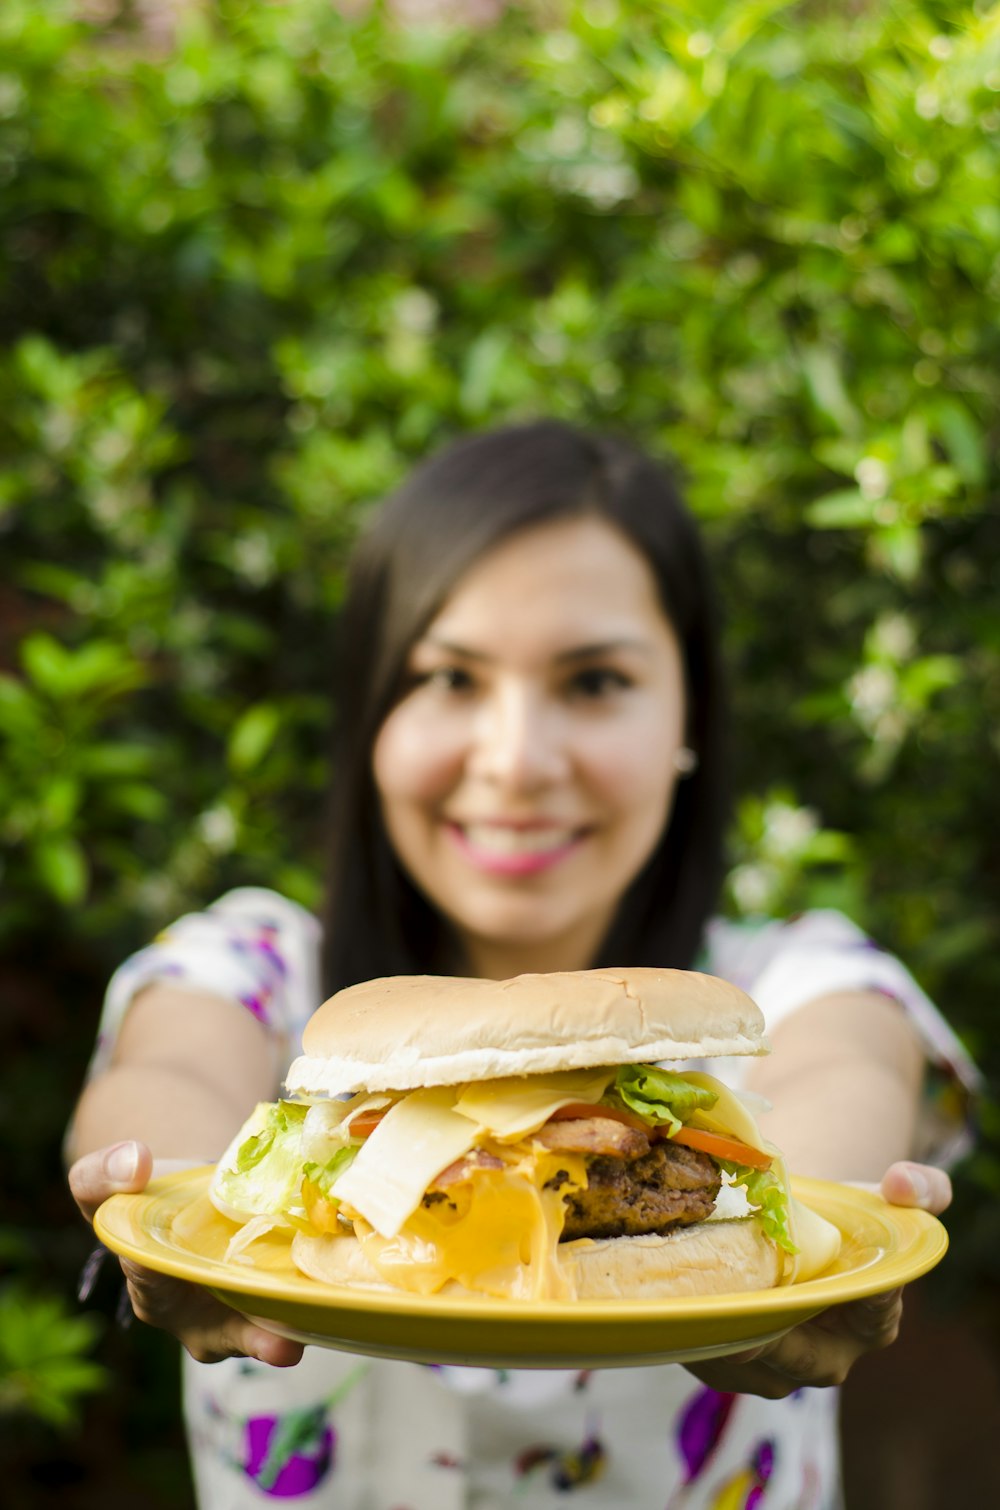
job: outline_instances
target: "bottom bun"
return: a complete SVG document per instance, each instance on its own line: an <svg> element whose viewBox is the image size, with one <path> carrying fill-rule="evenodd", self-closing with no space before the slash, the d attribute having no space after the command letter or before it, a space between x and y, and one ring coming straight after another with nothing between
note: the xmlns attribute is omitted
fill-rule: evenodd
<svg viewBox="0 0 1000 1510"><path fill-rule="evenodd" d="M783 1269L780 1252L753 1218L707 1221L669 1234L605 1239L579 1239L559 1245L559 1260L573 1281L578 1299L619 1299L711 1295L771 1288L779 1283ZM311 1236L298 1232L292 1243L292 1260L305 1275L321 1282L398 1294L404 1292L384 1281L368 1260L359 1241L351 1235ZM439 1293L449 1296L483 1298L483 1294L450 1280ZM531 1291L526 1270L524 1292Z"/></svg>

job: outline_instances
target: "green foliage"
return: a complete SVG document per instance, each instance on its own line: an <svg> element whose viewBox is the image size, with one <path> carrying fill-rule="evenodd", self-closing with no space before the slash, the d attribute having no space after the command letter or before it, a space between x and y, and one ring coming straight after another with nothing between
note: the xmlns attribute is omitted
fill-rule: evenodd
<svg viewBox="0 0 1000 1510"><path fill-rule="evenodd" d="M89 949L102 972L170 916L236 882L273 884L311 905L319 896L331 640L347 550L366 509L431 445L477 425L545 413L628 432L677 462L716 559L734 689L739 806L729 904L736 911L838 903L903 954L996 1079L1000 678L997 481L1000 375L1000 7L987 1L875 0L844 6L816 0L617 0L511 5L494 28L401 24L380 7L346 17L328 0L230 0L179 8L173 36L88 21L79 5L6 0L0 18L0 520L3 536L0 827L6 852L1 930ZM969 1174L979 1190L1000 1184L995 1126ZM976 1253L980 1205L967 1202L965 1252Z"/></svg>
<svg viewBox="0 0 1000 1510"><path fill-rule="evenodd" d="M62 1429L78 1423L80 1398L107 1385L107 1371L84 1355L92 1349L98 1334L97 1321L91 1316L73 1314L59 1298L29 1293L11 1284L0 1289L0 1416L24 1412Z"/></svg>

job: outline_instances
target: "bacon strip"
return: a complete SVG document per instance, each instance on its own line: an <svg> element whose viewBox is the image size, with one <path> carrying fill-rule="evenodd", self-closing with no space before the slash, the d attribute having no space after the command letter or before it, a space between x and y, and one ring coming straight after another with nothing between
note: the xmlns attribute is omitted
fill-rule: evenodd
<svg viewBox="0 0 1000 1510"><path fill-rule="evenodd" d="M577 1153L595 1156L610 1156L631 1161L649 1152L650 1140L646 1133L616 1120L599 1116L588 1118L576 1118L565 1121L551 1121L532 1135L534 1141L551 1150Z"/></svg>
<svg viewBox="0 0 1000 1510"><path fill-rule="evenodd" d="M502 1160L483 1150L473 1150L441 1171L430 1184L429 1189L442 1189L470 1178L475 1169L500 1169L504 1167Z"/></svg>

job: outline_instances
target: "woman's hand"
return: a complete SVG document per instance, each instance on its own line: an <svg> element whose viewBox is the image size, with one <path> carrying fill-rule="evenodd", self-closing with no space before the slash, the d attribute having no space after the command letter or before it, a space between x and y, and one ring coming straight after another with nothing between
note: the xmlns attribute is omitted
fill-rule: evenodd
<svg viewBox="0 0 1000 1510"><path fill-rule="evenodd" d="M210 1363L232 1356L249 1356L281 1368L297 1363L303 1354L302 1345L274 1334L216 1299L207 1289L148 1270L125 1259L120 1260L133 1310L140 1320L174 1334L196 1361ZM69 1171L69 1187L83 1215L91 1223L98 1206L115 1192L141 1192L151 1176L153 1160L149 1148L140 1142L123 1142L78 1158Z"/></svg>
<svg viewBox="0 0 1000 1510"><path fill-rule="evenodd" d="M902 1312L902 1291L898 1289L829 1309L762 1347L702 1364L689 1364L689 1371L712 1388L724 1392L753 1394L772 1399L783 1398L801 1387L821 1387L842 1384L854 1363L864 1354L887 1347L897 1338ZM892 1204L921 1207L936 1215L945 1210L951 1201L951 1184L948 1175L937 1168L901 1161L890 1166L881 1183L881 1195Z"/></svg>
<svg viewBox="0 0 1000 1510"><path fill-rule="evenodd" d="M952 1197L952 1186L948 1174L940 1169L907 1161L892 1164L881 1181L880 1190L885 1200L894 1205L920 1207L937 1216L949 1207Z"/></svg>

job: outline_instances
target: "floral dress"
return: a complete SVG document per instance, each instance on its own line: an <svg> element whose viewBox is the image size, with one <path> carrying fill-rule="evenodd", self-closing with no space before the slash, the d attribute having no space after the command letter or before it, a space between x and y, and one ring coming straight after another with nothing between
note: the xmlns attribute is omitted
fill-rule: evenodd
<svg viewBox="0 0 1000 1510"><path fill-rule="evenodd" d="M804 1389L779 1402L712 1391L679 1366L583 1371L508 1371L401 1363L309 1348L298 1367L280 1371L243 1358L205 1366L185 1357L185 1412L199 1505L205 1510L244 1510L279 1499L332 1510L535 1510L571 1502L585 1510L830 1510L838 1508L837 1391ZM966 1147L968 1095L978 1084L975 1069L953 1033L907 971L839 913L818 910L784 923L710 925L700 968L740 984L760 1004L770 1029L806 1001L839 989L880 989L901 1003L921 1037L929 1066L919 1156L947 1163ZM106 1068L123 1015L136 991L157 978L237 999L267 1027L274 1043L276 1079L299 1049L302 1028L319 1002L319 925L306 911L270 890L245 888L228 893L205 912L185 916L119 969L109 987L90 1073ZM738 1088L744 1063L736 1058L712 1061L711 1071Z"/></svg>

